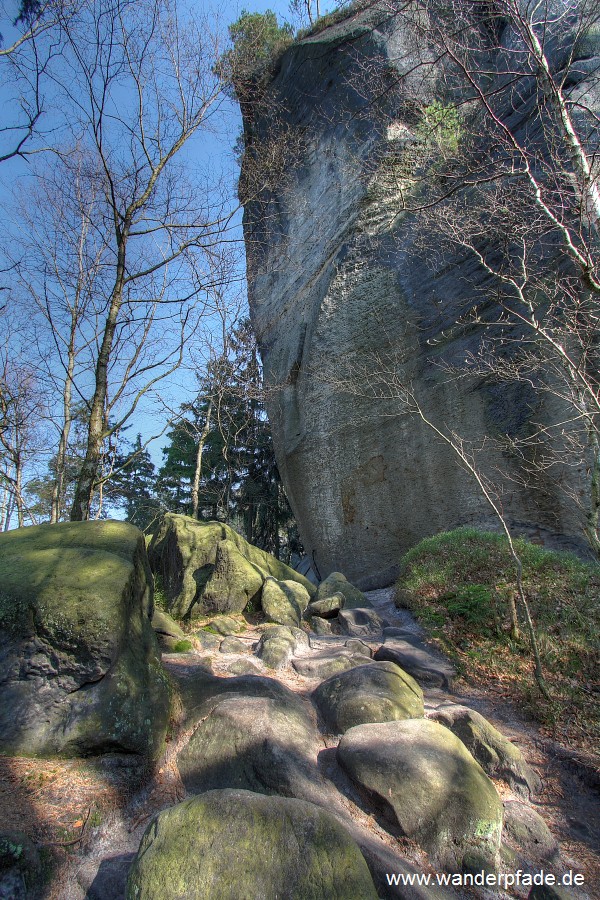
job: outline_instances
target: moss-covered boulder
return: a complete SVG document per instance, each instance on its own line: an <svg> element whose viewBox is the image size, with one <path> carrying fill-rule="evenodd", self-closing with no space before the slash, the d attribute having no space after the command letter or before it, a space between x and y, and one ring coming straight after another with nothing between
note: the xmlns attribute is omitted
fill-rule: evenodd
<svg viewBox="0 0 600 900"><path fill-rule="evenodd" d="M227 654L238 654L247 652L248 646L238 638L234 636L227 636L222 641L220 645L220 653Z"/></svg>
<svg viewBox="0 0 600 900"><path fill-rule="evenodd" d="M279 581L269 576L264 583L261 596L261 604L263 612L269 621L282 625L297 627L301 624L303 614L309 603L310 598L307 590L301 585L292 581Z"/></svg>
<svg viewBox="0 0 600 900"><path fill-rule="evenodd" d="M165 612L155 606L152 618L152 627L157 635L163 635L180 639L184 639L185 635L178 623L169 615Z"/></svg>
<svg viewBox="0 0 600 900"><path fill-rule="evenodd" d="M338 591L323 599L314 601L310 603L306 612L307 616L321 617L327 619L336 617L345 604L345 598L343 594Z"/></svg>
<svg viewBox="0 0 600 900"><path fill-rule="evenodd" d="M216 543L215 556L215 564L202 588L201 611L203 615L214 613L240 613L248 606L255 605L260 597L265 576L263 571L240 552L233 541L223 540Z"/></svg>
<svg viewBox="0 0 600 900"><path fill-rule="evenodd" d="M187 744L178 754L177 763L182 780L188 793L202 793L207 790L226 788L242 788L266 794L278 794L320 803L333 793L331 786L319 772L316 762L322 744L305 704L293 694L291 698L281 696L267 697L238 695L222 698L199 724Z"/></svg>
<svg viewBox="0 0 600 900"><path fill-rule="evenodd" d="M214 613L241 612L248 603L257 605L264 580L270 575L280 581L291 580L303 585L310 595L314 594L315 588L307 579L266 552L251 545L227 525L217 522L202 523L190 517L168 513L163 518L153 538L148 551L152 570L161 576L170 613L178 619L189 619Z"/></svg>
<svg viewBox="0 0 600 900"><path fill-rule="evenodd" d="M113 751L155 756L161 747L169 716L169 691L152 625L152 578L148 565L143 535L133 526L122 522L98 521L27 527L0 535L0 752L15 754L92 754Z"/></svg>
<svg viewBox="0 0 600 900"><path fill-rule="evenodd" d="M152 619L152 626L157 638L160 649L166 653L172 652L175 645L186 640L186 636L181 628L175 620L162 610L155 607Z"/></svg>
<svg viewBox="0 0 600 900"><path fill-rule="evenodd" d="M319 584L316 593L315 600L320 601L328 598L337 593L341 593L345 599L344 608L348 609L368 607L370 605L368 599L360 590L350 583L342 573L338 572L333 572Z"/></svg>
<svg viewBox="0 0 600 900"><path fill-rule="evenodd" d="M490 777L506 781L515 792L526 797L540 789L541 781L536 772L527 764L520 749L503 736L497 729L478 712L462 705L449 704L431 712L430 717L446 727L456 734Z"/></svg>
<svg viewBox="0 0 600 900"><path fill-rule="evenodd" d="M465 857L493 865L497 860L502 828L502 804L493 784L459 739L447 729L437 723L424 719L409 719L402 721L362 725L350 729L341 739L337 752L338 761L357 787L384 817L400 828L403 835L414 840L429 853L438 865L460 870Z"/></svg>
<svg viewBox="0 0 600 900"><path fill-rule="evenodd" d="M243 790L215 790L185 801L159 814L145 832L128 878L127 900L207 900L232 900L279 897L288 900L375 900L378 896L365 861L358 847L339 823L326 811L304 801L280 797L269 797Z"/></svg>
<svg viewBox="0 0 600 900"><path fill-rule="evenodd" d="M321 683L314 693L313 698L327 725L335 733L343 733L357 725L376 722L383 722L422 717L424 713L423 692L413 678L391 662L375 662L348 670Z"/></svg>
<svg viewBox="0 0 600 900"><path fill-rule="evenodd" d="M242 632L246 629L247 625L245 621L241 621L230 616L220 615L213 619L204 627L206 631L218 634L224 637L238 634Z"/></svg>
<svg viewBox="0 0 600 900"><path fill-rule="evenodd" d="M266 628L257 646L256 653L266 666L275 669L285 667L299 647L309 648L308 636L300 629L292 627L272 625L274 626Z"/></svg>

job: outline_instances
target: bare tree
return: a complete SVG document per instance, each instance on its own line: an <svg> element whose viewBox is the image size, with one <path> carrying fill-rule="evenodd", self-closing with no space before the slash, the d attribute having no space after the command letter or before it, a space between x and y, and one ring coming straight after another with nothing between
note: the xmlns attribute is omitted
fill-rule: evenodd
<svg viewBox="0 0 600 900"><path fill-rule="evenodd" d="M108 237L98 226L97 208L102 202L86 174L87 159L79 151L73 151L64 159L48 163L38 170L37 182L33 190L19 196L16 227L19 240L15 242L11 235L3 251L9 260L16 301L29 311L30 318L27 329L30 350L30 365L37 368L37 377L47 385L51 426L57 435L52 463L54 478L50 517L51 522L57 522L63 513L67 487L70 436L77 408L80 416L85 407L94 366L94 357L110 284L106 275L110 270Z"/></svg>
<svg viewBox="0 0 600 900"><path fill-rule="evenodd" d="M220 46L205 22L195 21L186 14L184 23L174 2L115 0L110 4L89 0L74 15L60 19L65 44L60 63L52 69L53 89L63 109L70 111L70 129L84 158L88 200L95 198L90 225L103 247L101 300L95 305L102 310L98 323L92 391L87 400L89 412L87 446L71 514L74 520L87 518L100 470L103 444L117 434L155 384L178 366L204 290L222 276L219 241L230 215L221 187L191 181L185 170L196 138L207 134L223 98L223 85L214 68Z"/></svg>
<svg viewBox="0 0 600 900"><path fill-rule="evenodd" d="M41 121L47 109L45 89L48 85L48 71L56 56L60 55L62 44L62 22L76 14L79 0L22 0L17 10L5 3L0 8L0 71L5 92L12 94L10 105L10 114L5 117L0 128L0 163L16 158L24 159L39 151L32 139L41 131Z"/></svg>
<svg viewBox="0 0 600 900"><path fill-rule="evenodd" d="M0 433L1 461L0 478L5 488L3 511L4 516L3 531L9 528L14 507L16 507L19 528L24 525L27 506L24 496L24 474L26 463L39 449L38 441L41 421L44 417L44 397L34 373L25 365L16 365L3 354L0 376Z"/></svg>

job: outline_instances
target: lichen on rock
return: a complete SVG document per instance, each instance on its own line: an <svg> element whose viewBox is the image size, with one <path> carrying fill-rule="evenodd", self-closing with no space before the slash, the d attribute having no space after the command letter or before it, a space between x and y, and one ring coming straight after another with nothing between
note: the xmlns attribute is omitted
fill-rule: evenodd
<svg viewBox="0 0 600 900"><path fill-rule="evenodd" d="M156 756L162 746L169 714L169 689L152 626L152 578L148 565L143 535L135 527L122 522L96 521L26 527L0 535L0 626L3 638L0 650L2 702L0 710L0 747L3 753L84 755L114 751Z"/></svg>
<svg viewBox="0 0 600 900"><path fill-rule="evenodd" d="M169 611L177 620L191 620L216 613L241 613L247 605L257 605L265 579L270 576L281 581L291 580L303 586L312 597L316 588L306 579L268 553L248 543L230 527L220 522L204 523L183 515L167 513L163 518L148 550L150 562L154 571L162 577Z"/></svg>

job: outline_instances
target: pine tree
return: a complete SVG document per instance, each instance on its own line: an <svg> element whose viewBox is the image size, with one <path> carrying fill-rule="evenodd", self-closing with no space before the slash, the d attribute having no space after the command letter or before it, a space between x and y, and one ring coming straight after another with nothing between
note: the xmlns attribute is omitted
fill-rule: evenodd
<svg viewBox="0 0 600 900"><path fill-rule="evenodd" d="M141 435L138 433L135 442L115 457L114 473L107 482L105 488L105 495L110 505L121 507L124 511L128 521L145 531L156 521L160 511L160 503L155 492L156 472L149 453L143 446Z"/></svg>
<svg viewBox="0 0 600 900"><path fill-rule="evenodd" d="M229 351L212 360L199 383L199 391L195 401L182 407L176 425L168 435L170 443L163 451L165 460L159 472L159 488L164 503L170 510L196 515L200 520L217 519L233 525L252 543L289 560L291 554L301 552L293 515L284 493L275 459L270 429L262 401L262 373L255 340L249 320L243 320L229 337ZM194 480L197 479L197 496L194 500Z"/></svg>

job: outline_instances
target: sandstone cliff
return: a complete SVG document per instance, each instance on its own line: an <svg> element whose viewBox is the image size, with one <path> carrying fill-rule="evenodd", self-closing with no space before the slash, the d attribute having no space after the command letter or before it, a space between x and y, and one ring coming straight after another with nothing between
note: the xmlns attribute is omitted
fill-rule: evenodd
<svg viewBox="0 0 600 900"><path fill-rule="evenodd" d="M492 433L523 436L533 420L548 422L562 413L522 384L500 384L474 378L453 381L444 374L443 363L459 363L480 338L471 328L454 326L487 278L465 255L450 260L427 250L437 244L411 213L399 216L398 171L410 171L419 148L415 135L414 96L425 106L434 102L439 88L436 69L414 68L414 50L399 20L378 8L356 14L289 47L271 75L261 104L243 105L246 151L240 193L263 190L246 204L244 219L251 313L263 359L278 464L308 552L321 578L337 568L363 588L391 582L402 552L424 536L461 525L498 527L472 480L418 419L404 413L401 403L359 389L377 354L384 352L413 384L433 422L450 423L463 438L475 442ZM582 547L580 512L558 485L559 480L578 493L580 471L555 471L523 486L515 460L493 451L482 461L489 471L498 464L505 473L501 504L515 529L551 545ZM510 113L515 128L530 129L538 110L527 96L517 110L512 96ZM348 391L348 376L354 373L355 388ZM395 178L388 178L391 159Z"/></svg>

